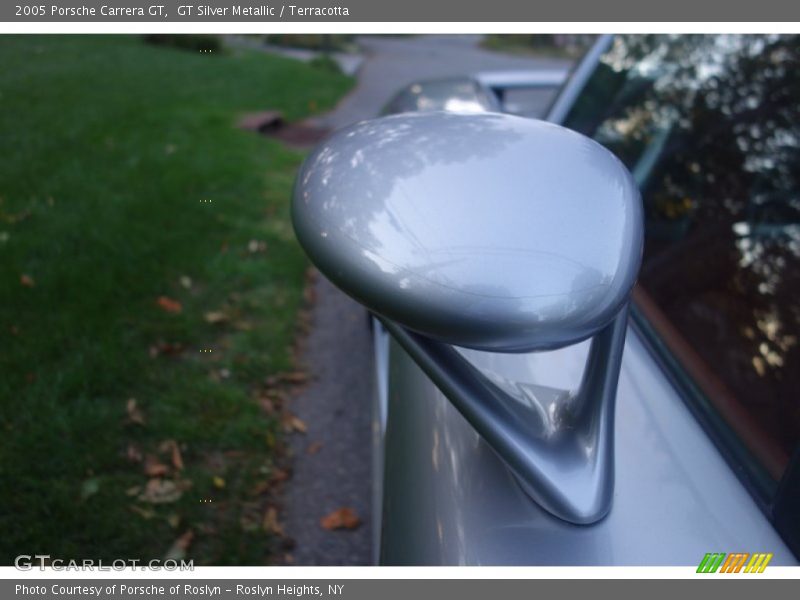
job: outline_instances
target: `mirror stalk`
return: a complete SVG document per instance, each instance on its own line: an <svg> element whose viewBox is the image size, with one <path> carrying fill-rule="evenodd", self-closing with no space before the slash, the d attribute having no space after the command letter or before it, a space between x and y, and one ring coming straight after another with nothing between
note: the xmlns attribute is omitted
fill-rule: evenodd
<svg viewBox="0 0 800 600"><path fill-rule="evenodd" d="M537 430L535 420L520 412L519 402L504 391L448 344L442 343L413 332L391 321L382 319L385 327L498 455L508 466L526 493L550 513L568 522L585 525L597 522L609 512L613 495L614 475L613 439L615 398L627 325L627 303L615 318L592 339L585 369L578 391L557 413L548 427Z"/></svg>

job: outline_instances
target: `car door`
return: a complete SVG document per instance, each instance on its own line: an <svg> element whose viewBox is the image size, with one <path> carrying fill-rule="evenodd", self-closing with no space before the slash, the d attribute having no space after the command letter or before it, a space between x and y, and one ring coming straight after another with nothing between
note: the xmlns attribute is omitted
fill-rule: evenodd
<svg viewBox="0 0 800 600"><path fill-rule="evenodd" d="M380 504L380 560L387 564L697 564L708 551L773 552L772 564L795 564L795 558L772 523L791 541L793 519L775 511L791 492L789 453L794 442L792 402L783 402L787 432L764 431L764 423L781 423L780 409L770 408L770 419L760 418L752 400L764 388L752 387L743 401L729 391L740 361L713 360L725 353L724 334L711 344L713 326L724 328L708 301L689 304L699 316L681 320L681 304L665 312L672 282L688 291L691 282L734 279L733 288L758 281L763 265L750 269L750 279L722 267L701 269L734 249L746 258L747 243L738 245L757 225L762 250L785 266L783 279L775 283L784 293L773 305L792 317L785 284L796 256L792 198L796 198L795 181L787 176L781 189L768 191L774 203L749 201L754 189L738 190L746 205L722 219L713 216L726 208L725 200L701 185L702 195L676 196L674 167L720 177L746 171L743 158L723 164L695 160L692 150L708 133L709 115L701 124L690 120L700 88L718 115L726 115L724 101L713 105L715 85L755 62L759 47L771 49L774 63L794 61L792 39L633 37L601 40L579 67L551 110L551 118L599 139L628 164L641 186L648 212L647 239L644 271L627 339L618 388L615 443L617 480L611 513L598 524L575 526L550 515L525 494L504 464L399 345L375 328L378 380L376 477L384 483L375 500ZM583 373L588 343L553 351L514 355L462 350L458 351L491 379L522 397L576 389ZM747 326L764 337L744 347L757 351L749 363L756 374L794 363L795 320L778 333L759 305L750 322L727 323L748 340ZM716 230L751 227L727 246L714 243ZM771 89L793 89L785 72L769 76ZM754 78L742 80L744 113ZM769 165L769 148L761 150L754 165ZM792 138L790 124L773 136ZM725 181L730 197L738 182ZM691 232L702 241L684 243ZM782 389L798 391L792 379ZM703 200L702 212L691 211ZM791 164L788 151L780 160Z"/></svg>

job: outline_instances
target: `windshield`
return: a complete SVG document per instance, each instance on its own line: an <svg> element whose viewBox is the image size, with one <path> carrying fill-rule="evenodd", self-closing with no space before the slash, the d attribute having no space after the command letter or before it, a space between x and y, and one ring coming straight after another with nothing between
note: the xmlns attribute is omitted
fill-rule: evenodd
<svg viewBox="0 0 800 600"><path fill-rule="evenodd" d="M739 422L738 434L753 441L772 478L778 479L800 437L800 197L800 36L746 36L633 36L616 38L571 110L564 124L593 137L610 149L630 168L642 191L646 217L646 247L640 278L640 294L672 351L712 396L717 396L719 411L725 419Z"/></svg>

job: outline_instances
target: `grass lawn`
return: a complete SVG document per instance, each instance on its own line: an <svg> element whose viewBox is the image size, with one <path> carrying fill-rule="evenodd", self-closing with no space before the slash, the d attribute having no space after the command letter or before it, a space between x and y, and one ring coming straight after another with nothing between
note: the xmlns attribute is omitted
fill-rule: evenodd
<svg viewBox="0 0 800 600"><path fill-rule="evenodd" d="M303 290L306 263L291 230L288 205L292 181L302 156L278 143L233 127L242 112L278 108L290 121L331 107L351 85L351 79L280 58L246 51L206 54L147 45L137 36L65 36L0 36L0 435L0 564L11 564L17 554L45 554L64 559L164 558L185 556L200 564L262 564L280 550L273 489L283 476L277 466L283 426L274 382L293 370L292 347Z"/></svg>

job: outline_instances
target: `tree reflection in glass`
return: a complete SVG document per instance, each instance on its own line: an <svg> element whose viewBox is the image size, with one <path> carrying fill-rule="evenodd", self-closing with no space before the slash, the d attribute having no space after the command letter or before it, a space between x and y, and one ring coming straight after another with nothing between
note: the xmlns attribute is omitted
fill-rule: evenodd
<svg viewBox="0 0 800 600"><path fill-rule="evenodd" d="M800 439L800 197L800 36L633 36L617 38L566 120L567 125L595 138L616 153L633 172L643 192L646 215L646 247L640 282L682 335L725 382L756 420L788 456Z"/></svg>

